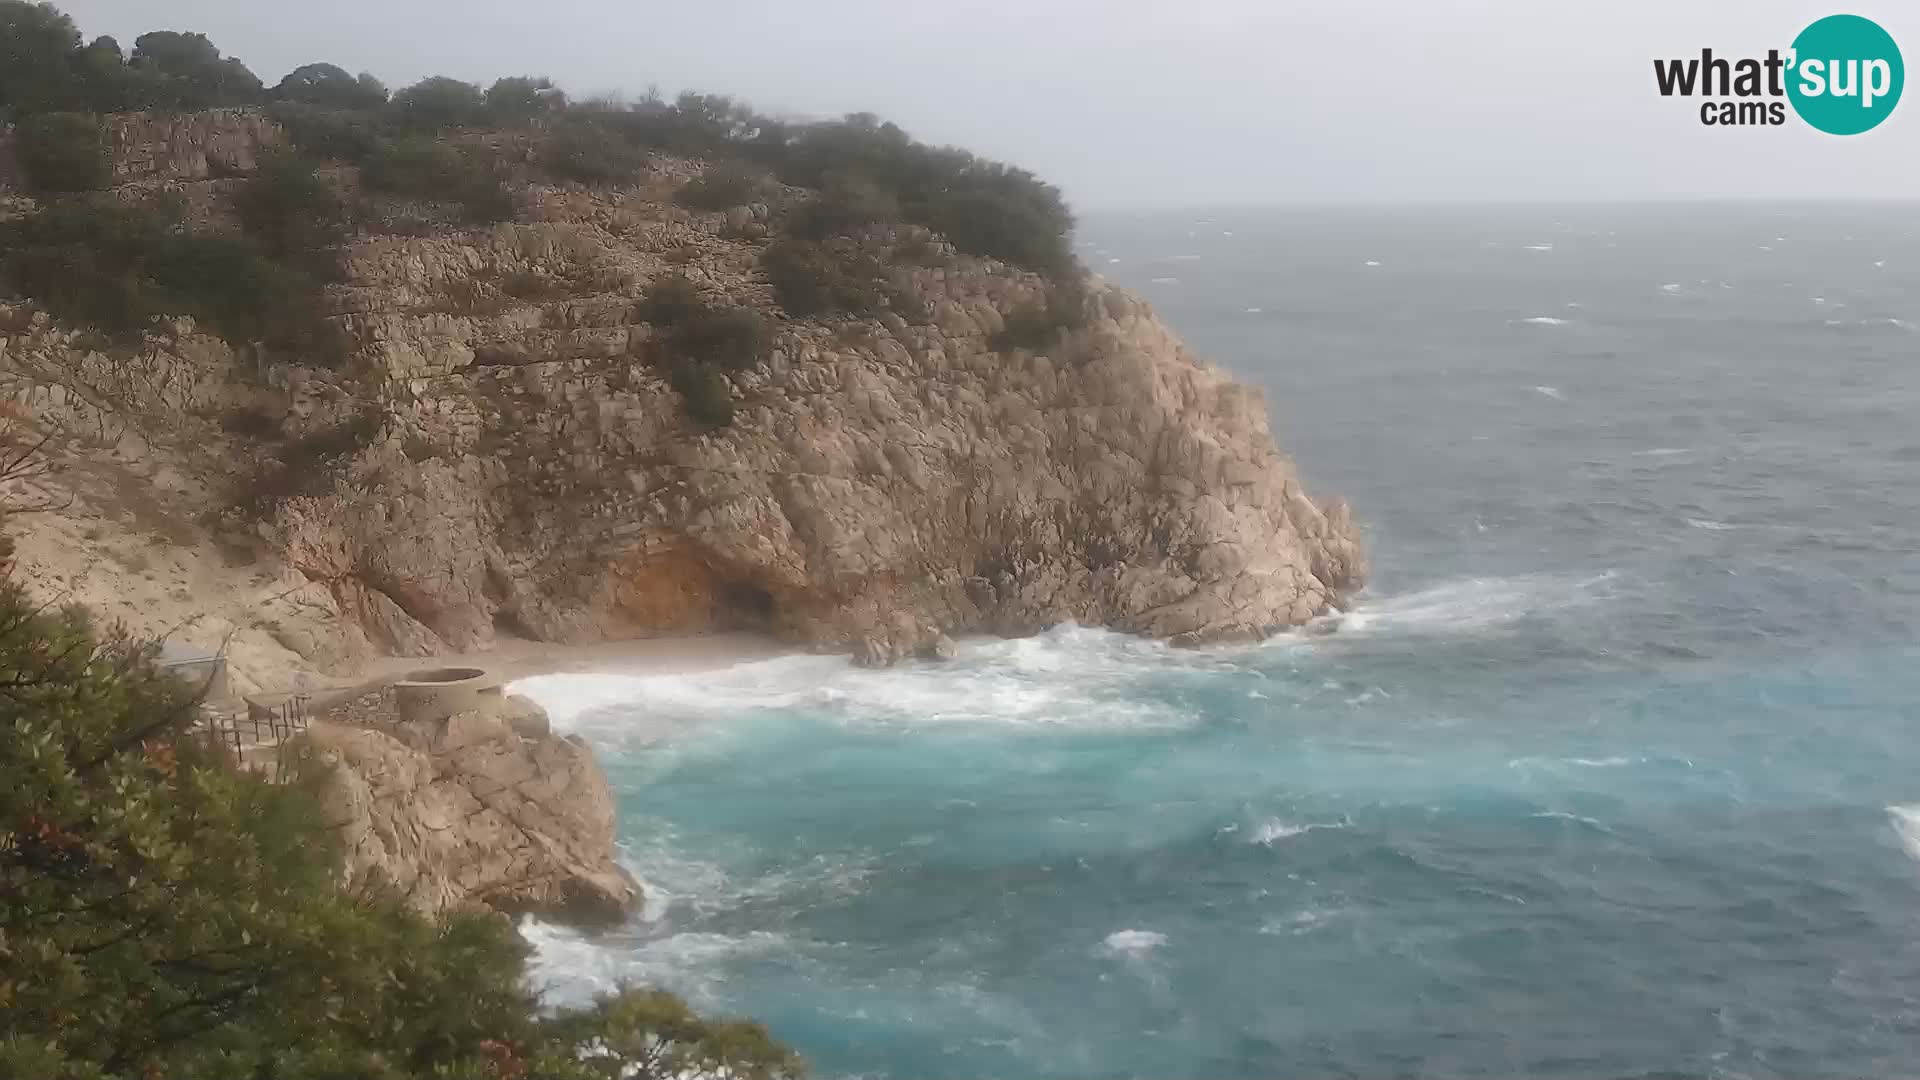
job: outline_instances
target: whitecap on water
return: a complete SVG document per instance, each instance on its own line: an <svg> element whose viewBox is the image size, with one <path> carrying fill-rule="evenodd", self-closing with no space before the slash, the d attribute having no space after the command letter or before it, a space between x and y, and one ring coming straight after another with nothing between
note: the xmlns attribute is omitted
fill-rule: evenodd
<svg viewBox="0 0 1920 1080"><path fill-rule="evenodd" d="M1732 524L1705 519L1689 518L1686 522L1689 527L1699 529L1711 531L1725 531L1739 528Z"/></svg>
<svg viewBox="0 0 1920 1080"><path fill-rule="evenodd" d="M1667 283L1660 286L1661 290L1669 294L1676 294L1680 292L1683 286L1679 283Z"/></svg>
<svg viewBox="0 0 1920 1080"><path fill-rule="evenodd" d="M1108 934L1103 943L1108 950L1118 953L1139 956L1165 945L1168 940L1165 934L1150 930L1127 929Z"/></svg>
<svg viewBox="0 0 1920 1080"><path fill-rule="evenodd" d="M1568 320L1561 318L1542 316L1536 316L1519 320L1522 324L1541 326L1562 326L1568 324Z"/></svg>
<svg viewBox="0 0 1920 1080"><path fill-rule="evenodd" d="M1557 400L1565 400L1563 393L1557 388L1549 386L1536 386L1532 388L1538 393L1544 396Z"/></svg>
<svg viewBox="0 0 1920 1080"><path fill-rule="evenodd" d="M1907 854L1915 860L1920 861L1920 804L1908 804L1906 805L1889 805L1885 809L1892 819L1892 824Z"/></svg>
<svg viewBox="0 0 1920 1080"><path fill-rule="evenodd" d="M1157 284L1176 284L1180 281L1178 277L1155 277L1150 279L1150 283Z"/></svg>
<svg viewBox="0 0 1920 1080"><path fill-rule="evenodd" d="M1562 575L1526 575L1509 578L1470 579L1448 582L1411 593L1363 603L1340 619L1339 634L1314 640L1337 643L1342 635L1400 632L1434 634L1470 633L1478 632L1540 612L1587 604L1605 597L1604 586L1614 578L1613 572L1581 577Z"/></svg>
<svg viewBox="0 0 1920 1080"><path fill-rule="evenodd" d="M1348 822L1293 824L1277 818L1268 818L1259 823L1249 834L1249 843L1267 847L1318 830L1345 829Z"/></svg>
<svg viewBox="0 0 1920 1080"><path fill-rule="evenodd" d="M1525 250L1536 252L1550 252L1554 250L1554 245L1551 243L1543 243L1541 244L1533 244L1525 246Z"/></svg>
<svg viewBox="0 0 1920 1080"><path fill-rule="evenodd" d="M1382 265L1378 260L1368 260L1363 264L1368 267L1378 267Z"/></svg>

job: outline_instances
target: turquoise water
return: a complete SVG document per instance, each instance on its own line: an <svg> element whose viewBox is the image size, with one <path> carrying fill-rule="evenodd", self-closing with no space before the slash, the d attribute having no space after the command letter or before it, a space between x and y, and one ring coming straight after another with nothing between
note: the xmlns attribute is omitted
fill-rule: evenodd
<svg viewBox="0 0 1920 1080"><path fill-rule="evenodd" d="M1336 634L1196 653L1073 626L1017 642L967 642L957 662L864 673L830 657L793 657L696 677L547 677L529 688L600 751L620 797L626 858L655 887L647 919L594 938L532 926L551 995L575 998L627 978L665 983L707 1008L759 1016L831 1077L1915 1076L1920 1068L1920 585L1920 207L1830 208L1472 210L1096 219L1083 228L1088 262L1146 293L1198 348L1268 388L1278 440L1300 460L1311 487L1352 497L1376 560L1375 584ZM636 736L636 715L679 723L656 747Z"/></svg>

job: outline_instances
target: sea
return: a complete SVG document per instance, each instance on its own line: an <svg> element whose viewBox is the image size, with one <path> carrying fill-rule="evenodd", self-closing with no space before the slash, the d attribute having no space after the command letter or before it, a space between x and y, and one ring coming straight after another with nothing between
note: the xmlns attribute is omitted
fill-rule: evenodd
<svg viewBox="0 0 1920 1080"><path fill-rule="evenodd" d="M1299 209L1087 216L1078 235L1091 269L1146 296L1198 352L1265 390L1275 435L1315 495L1346 495L1364 527L1374 575L1333 634L1193 651L1077 625L1022 639L964 641L955 660L864 672L835 657L793 656L689 676L551 675L520 684L599 751L618 796L622 857L651 888L644 917L595 935L526 923L547 1000L576 1003L626 981L670 987L704 1011L758 1018L828 1078L1063 1080L1391 1077L1883 1078L1920 1076L1920 204L1737 204Z"/></svg>

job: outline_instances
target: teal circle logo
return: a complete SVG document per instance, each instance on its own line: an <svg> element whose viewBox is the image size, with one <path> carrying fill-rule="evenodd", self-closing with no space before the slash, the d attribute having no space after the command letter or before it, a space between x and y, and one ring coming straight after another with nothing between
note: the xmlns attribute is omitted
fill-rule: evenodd
<svg viewBox="0 0 1920 1080"><path fill-rule="evenodd" d="M1835 15L1818 20L1804 29L1792 43L1794 57L1786 91L1793 107L1801 118L1818 130L1835 135L1854 135L1870 130L1885 120L1898 102L1904 85L1904 67L1900 51L1891 36L1875 22L1857 15Z"/></svg>

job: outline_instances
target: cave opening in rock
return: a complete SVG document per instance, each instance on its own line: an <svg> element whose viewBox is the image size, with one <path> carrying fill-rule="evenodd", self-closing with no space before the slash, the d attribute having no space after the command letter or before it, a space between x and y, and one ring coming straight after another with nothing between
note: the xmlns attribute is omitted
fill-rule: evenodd
<svg viewBox="0 0 1920 1080"><path fill-rule="evenodd" d="M769 590L750 582L722 582L715 591L718 623L725 629L771 631L777 611L777 601Z"/></svg>
<svg viewBox="0 0 1920 1080"><path fill-rule="evenodd" d="M504 607L493 612L492 625L497 637L515 638L529 641L538 640L518 616Z"/></svg>

